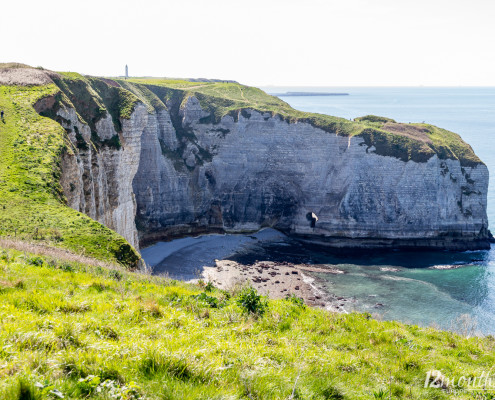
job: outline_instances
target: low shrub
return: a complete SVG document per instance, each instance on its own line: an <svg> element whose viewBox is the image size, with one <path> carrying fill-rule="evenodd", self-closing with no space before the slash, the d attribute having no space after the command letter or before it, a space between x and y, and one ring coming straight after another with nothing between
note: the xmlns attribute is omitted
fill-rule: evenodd
<svg viewBox="0 0 495 400"><path fill-rule="evenodd" d="M34 266L42 266L44 262L43 258L37 256L33 256L31 257L27 257L26 260L27 263Z"/></svg>
<svg viewBox="0 0 495 400"><path fill-rule="evenodd" d="M209 307L214 308L221 308L226 305L226 301L221 301L215 297L207 295L206 293L201 293L201 294L193 296L191 297L193 298L200 302L202 302L206 303Z"/></svg>
<svg viewBox="0 0 495 400"><path fill-rule="evenodd" d="M121 281L123 279L123 275L120 271L116 270L110 270L109 273L109 277L117 281Z"/></svg>
<svg viewBox="0 0 495 400"><path fill-rule="evenodd" d="M305 307L304 300L301 298L296 296L296 295L292 293L286 295L285 300L290 302L298 306L303 308Z"/></svg>
<svg viewBox="0 0 495 400"><path fill-rule="evenodd" d="M208 282L205 286L204 288L205 292L212 292L214 289L215 288L212 282Z"/></svg>
<svg viewBox="0 0 495 400"><path fill-rule="evenodd" d="M250 287L245 287L238 295L236 301L239 307L241 307L245 313L259 315L259 316L263 315L268 308L268 303L254 288Z"/></svg>

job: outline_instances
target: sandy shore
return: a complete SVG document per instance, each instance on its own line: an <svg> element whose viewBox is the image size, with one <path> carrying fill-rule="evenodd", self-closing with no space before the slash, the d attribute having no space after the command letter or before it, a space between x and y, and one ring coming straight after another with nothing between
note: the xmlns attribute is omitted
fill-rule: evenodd
<svg viewBox="0 0 495 400"><path fill-rule="evenodd" d="M228 258L229 255L248 249L261 243L266 243L283 241L285 237L282 233L268 228L253 234L213 234L175 239L168 242L159 242L141 250L142 256L147 265L153 268L153 273L158 275L165 274L173 279L186 280L196 279L200 276L204 266L211 266L215 265L215 260Z"/></svg>
<svg viewBox="0 0 495 400"><path fill-rule="evenodd" d="M323 272L329 274L343 274L343 271L329 265L294 264L286 262L257 262L252 265L245 265L229 260L217 260L238 252L247 251L260 243L279 242L285 240L285 235L277 231L268 228L253 234L213 234L194 237L187 237L166 242L160 242L141 250L143 258L149 266L153 268L153 273L158 275L165 274L174 279L189 281L196 281L200 276L206 281L210 281L217 287L223 289L229 289L238 284L248 283L255 288L262 294L275 299L285 298L288 294L293 294L303 299L307 305L325 308L334 311L345 312L345 306L351 300L341 297L334 296L319 289L317 281L307 273L316 272Z"/></svg>
<svg viewBox="0 0 495 400"><path fill-rule="evenodd" d="M204 281L211 282L220 289L229 289L237 285L247 283L254 287L260 293L274 299L282 299L288 295L293 294L303 299L306 305L325 308L334 311L344 312L344 307L348 299L327 294L317 288L314 279L304 272L321 272L338 274L345 273L339 269L315 265L283 263L265 261L256 263L252 265L245 265L229 260L215 260L215 267L204 267L203 274Z"/></svg>

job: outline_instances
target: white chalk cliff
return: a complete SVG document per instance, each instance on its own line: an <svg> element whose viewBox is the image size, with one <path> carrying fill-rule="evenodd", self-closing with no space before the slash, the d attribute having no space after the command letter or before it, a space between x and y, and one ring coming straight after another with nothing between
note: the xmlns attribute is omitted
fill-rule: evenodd
<svg viewBox="0 0 495 400"><path fill-rule="evenodd" d="M273 227L303 240L338 247L429 247L459 250L484 248L488 246L487 198L488 170L482 162L465 163L461 160L436 154L421 160L405 160L393 155L382 154L362 136L343 136L323 129L306 120L290 121L270 112L257 111L248 107L213 121L196 96L190 95L180 101L164 97L161 107L151 107L147 99L139 96L129 119L120 118L120 129L116 129L115 122L108 113L89 127L69 104L59 105L56 110L57 119L68 132L74 151L64 155L62 184L69 205L117 231L134 246L167 237L213 231L234 232L255 231L263 227ZM118 139L119 146L108 145L113 138ZM95 133L102 145L94 146Z"/></svg>

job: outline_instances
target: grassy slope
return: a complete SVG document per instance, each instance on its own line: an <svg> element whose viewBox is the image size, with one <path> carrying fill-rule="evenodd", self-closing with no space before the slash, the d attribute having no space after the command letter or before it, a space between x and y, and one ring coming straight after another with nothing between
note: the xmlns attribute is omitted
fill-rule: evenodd
<svg viewBox="0 0 495 400"><path fill-rule="evenodd" d="M27 255L11 250L0 250L0 396L4 400L32 399L27 394L41 394L44 389L32 387L37 381L47 388L43 391L57 390L69 399L110 398L106 388L99 395L91 390L109 378L113 392L129 391L116 399L130 399L133 392L146 399L289 399L294 390L295 399L373 399L382 390L386 398L436 399L459 398L474 398L474 394L450 395L443 389L423 389L426 370L439 369L447 376L477 376L483 369L488 371L495 361L493 338L466 338L450 333L392 322L379 322L361 314L337 314L302 307L287 300L269 301L268 311L260 318L244 314L233 298L216 290L207 295L226 301L222 308L211 308L206 302L193 297L203 292L201 287L168 280ZM58 398L47 393L43 398Z"/></svg>
<svg viewBox="0 0 495 400"><path fill-rule="evenodd" d="M102 259L120 262L129 266L134 266L138 259L138 255L122 237L86 216L64 205L64 198L59 181L61 170L61 151L71 151L71 145L63 128L52 120L42 117L36 113L32 106L38 99L56 94L59 90L55 85L33 87L12 87L0 86L0 107L5 113L5 120L0 122L0 235L14 236L27 240L37 240Z"/></svg>
<svg viewBox="0 0 495 400"><path fill-rule="evenodd" d="M290 122L306 122L330 132L345 136L362 136L368 146L375 146L377 154L393 156L405 160L424 161L436 154L441 158L459 159L463 166L472 166L481 162L469 145L463 141L459 135L427 124L414 124L428 128L431 144L422 143L381 129L381 124L369 123L365 120L355 122L341 118L320 114L304 112L295 110L277 97L271 96L259 89L234 83L208 82L191 82L187 81L143 78L144 79L116 80L123 86L129 88L131 83L149 88L163 100L171 97L174 91L182 93L183 99L193 95L198 98L204 110L211 112L211 122L218 122L220 118L228 114L236 115L238 111L247 108L277 115Z"/></svg>

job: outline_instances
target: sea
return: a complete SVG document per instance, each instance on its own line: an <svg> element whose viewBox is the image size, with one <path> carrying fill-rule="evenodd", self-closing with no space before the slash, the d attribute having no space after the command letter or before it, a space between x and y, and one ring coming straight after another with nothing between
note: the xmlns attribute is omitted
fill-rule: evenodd
<svg viewBox="0 0 495 400"><path fill-rule="evenodd" d="M257 236L215 235L206 237L179 239L186 242L160 243L143 251L143 257L154 265L156 273L164 273L180 279L189 279L197 275L203 265L211 265L214 259L231 259L245 263L263 260L329 265L346 272L342 274L312 273L319 290L347 299L344 308L345 312L368 312L378 319L399 321L424 326L431 326L471 334L495 335L495 247L487 251L454 252L390 251L336 255L326 250L304 245L275 232L261 232ZM276 94L295 109L337 116L349 119L371 114L392 118L399 122L427 122L460 134L487 166L491 174L495 171L495 87L268 87L263 89L269 93ZM490 182L488 194L488 217L490 226L495 230L495 182ZM311 92L312 96L283 96L288 92ZM314 95L318 93L348 93L339 96Z"/></svg>

